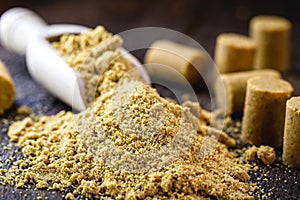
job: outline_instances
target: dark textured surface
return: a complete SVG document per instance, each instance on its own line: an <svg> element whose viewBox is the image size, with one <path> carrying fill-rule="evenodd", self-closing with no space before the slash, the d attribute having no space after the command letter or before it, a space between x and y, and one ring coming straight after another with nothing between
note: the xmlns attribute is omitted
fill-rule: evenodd
<svg viewBox="0 0 300 200"><path fill-rule="evenodd" d="M196 40L213 56L215 39L218 34L224 32L234 32L247 34L249 18L257 14L275 14L284 16L292 21L293 25L292 42L292 72L284 77L293 84L295 90L294 95L300 95L300 75L298 71L300 67L300 61L299 57L300 49L300 16L296 5L277 1L195 1L191 0L175 2L170 0L164 1L141 1L137 0L131 1L104 1L88 0L83 3L79 0L71 1L38 1L30 0L24 1L10 0L5 0L0 2L0 14L9 7L20 5L30 8L36 11L51 24L56 23L77 23L92 27L102 24L112 32L116 33L133 28L145 26L156 26L170 28L184 33ZM9 159L13 154L17 159L22 156L14 144L9 144L9 148L5 148L8 144L7 129L12 119L16 118L16 108L21 105L27 105L33 108L37 114L53 114L63 109L69 110L70 108L51 96L43 89L33 82L27 72L24 58L8 52L0 46L0 59L4 61L8 67L16 84L17 94L15 105L4 116L0 116L0 155L4 161ZM263 199L265 194L271 194L267 199L300 199L300 171L287 168L281 163L281 150L277 148L277 162L270 167L262 165L259 171L252 172L251 179L261 187L255 194L257 199ZM29 189L17 189L13 187L0 185L0 199L23 199L26 192L28 199L34 199L40 196L44 199L61 199L64 194L58 191L53 191ZM199 92L198 96L202 104L209 107L209 96ZM170 92L161 87L157 87L164 95L169 96ZM135 54L142 60L143 53ZM13 162L7 161L7 167Z"/></svg>
<svg viewBox="0 0 300 200"><path fill-rule="evenodd" d="M6 112L4 116L0 116L0 154L5 167L5 168L9 168L12 164L11 157L13 156L17 160L23 157L19 148L18 149L14 143L10 143L7 134L8 127L15 118L21 119L21 116L17 116L16 110L18 106L25 105L33 108L34 112L39 115L43 114L52 115L63 109L70 110L70 108L56 99L52 97L43 89L33 82L28 73L26 67L24 58L8 52L1 47L0 48L0 59L5 62L11 74L15 83L16 89L17 94L15 103L11 109ZM30 188L24 189L17 189L14 187L8 185L4 186L0 184L0 199L23 199L25 194L29 195L27 199L35 199L39 196L46 197L46 196L50 199L62 199L62 193L57 191L49 191L41 190L43 191L35 190Z"/></svg>

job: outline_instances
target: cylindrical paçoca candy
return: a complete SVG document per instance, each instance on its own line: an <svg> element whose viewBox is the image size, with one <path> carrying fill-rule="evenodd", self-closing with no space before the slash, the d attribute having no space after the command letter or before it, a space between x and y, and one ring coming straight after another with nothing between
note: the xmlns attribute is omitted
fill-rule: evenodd
<svg viewBox="0 0 300 200"><path fill-rule="evenodd" d="M290 55L290 41L291 23L286 19L282 17L276 16L272 16L260 15L251 19L250 24L249 32L250 36L254 39L257 45L257 52L255 58L254 67L258 69L265 68L271 68L276 69L282 72L287 71L289 67Z"/></svg>
<svg viewBox="0 0 300 200"><path fill-rule="evenodd" d="M258 76L262 76L264 77L269 76L273 77L280 78L281 76L280 72L270 69L263 69L261 70L255 70L239 72L221 74L216 80L214 87L216 102L218 108L222 113L227 115L236 114L242 113L244 105L246 90L247 80L254 77Z"/></svg>
<svg viewBox="0 0 300 200"><path fill-rule="evenodd" d="M255 145L261 145L280 146L282 145L284 128L285 112L286 102L293 92L293 88L290 83L284 80L272 77L255 77L248 80L247 83L246 96L245 100L244 113L242 121L242 140L247 143Z"/></svg>
<svg viewBox="0 0 300 200"><path fill-rule="evenodd" d="M299 133L300 127L300 98L299 96L297 97L292 97L291 99L287 101L286 108L285 127L284 131L283 148L283 162L286 164L296 168L300 168L300 131Z"/></svg>
<svg viewBox="0 0 300 200"><path fill-rule="evenodd" d="M156 79L156 78L169 81L183 83L187 81L192 84L195 84L202 80L202 78L205 74L208 66L208 57L205 53L198 49L188 46L177 43L167 40L158 40L151 44L151 45L147 51L145 57L144 62L152 80Z"/></svg>
<svg viewBox="0 0 300 200"><path fill-rule="evenodd" d="M217 37L215 50L214 59L216 65L221 73L225 73L243 71L249 70L253 69L254 58L256 50L256 46L255 41L251 38L240 34L230 33L223 33Z"/></svg>
<svg viewBox="0 0 300 200"><path fill-rule="evenodd" d="M15 90L14 83L4 63L0 61L0 114L3 114L5 110L9 109L12 105L15 99Z"/></svg>

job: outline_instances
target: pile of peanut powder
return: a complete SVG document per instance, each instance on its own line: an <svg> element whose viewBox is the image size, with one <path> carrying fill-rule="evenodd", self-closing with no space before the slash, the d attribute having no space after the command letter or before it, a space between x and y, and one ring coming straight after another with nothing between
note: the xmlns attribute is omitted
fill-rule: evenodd
<svg viewBox="0 0 300 200"><path fill-rule="evenodd" d="M251 167L244 158L238 156L228 149L235 146L235 141L220 130L212 127L210 113L200 107L199 103L187 102L181 106L167 99L160 97L155 89L137 80L132 80L126 74L132 66L128 61L118 55L100 75L98 81L96 98L88 109L78 114L62 111L52 116L28 117L11 125L8 133L12 142L16 142L21 149L24 156L24 160L18 160L0 179L4 183L8 183L20 188L26 187L26 183L34 183L38 189L66 190L72 188L72 192L66 194L65 199L74 199L80 195L87 198L112 199L202 199L214 197L224 199L253 199L252 193L256 187L250 180L248 171ZM52 44L63 52L66 61L77 70L89 62L95 63L95 61L87 61L96 58L91 55L95 48L102 49L102 56L108 51L112 51L112 55L119 51L115 48L107 49L98 45L114 37L105 31L103 27L99 27L84 34L67 36L62 36L60 43ZM89 39L95 41L95 37L99 37L98 41L89 43ZM86 72L93 74L95 72L89 68ZM96 32L100 35L88 37ZM67 49L68 44L72 46L71 50ZM94 69L101 65L93 65ZM60 49L62 43L66 46ZM85 48L88 52L82 53ZM74 50L76 45L79 50Z"/></svg>

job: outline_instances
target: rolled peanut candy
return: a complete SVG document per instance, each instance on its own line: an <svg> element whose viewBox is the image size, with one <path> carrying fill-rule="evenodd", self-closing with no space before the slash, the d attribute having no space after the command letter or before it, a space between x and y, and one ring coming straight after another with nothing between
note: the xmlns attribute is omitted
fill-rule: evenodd
<svg viewBox="0 0 300 200"><path fill-rule="evenodd" d="M285 125L283 143L283 163L296 168L300 168L300 136L299 132L300 128L300 98L299 96L297 97L293 97L289 100L287 101L286 108Z"/></svg>
<svg viewBox="0 0 300 200"><path fill-rule="evenodd" d="M240 34L230 33L223 33L218 36L216 42L215 52L214 59L216 65L221 73L225 73L243 71L250 70L253 68L254 58L256 50L256 45L253 39L249 37Z"/></svg>
<svg viewBox="0 0 300 200"><path fill-rule="evenodd" d="M13 81L5 65L1 60L0 62L0 114L3 114L5 110L9 109L12 105L14 101L15 97L15 89Z"/></svg>
<svg viewBox="0 0 300 200"><path fill-rule="evenodd" d="M286 19L282 17L276 16L259 15L251 19L250 24L249 32L250 36L254 39L257 45L257 52L254 63L254 67L257 69L268 68L272 68L283 72L287 71L289 67L290 51L290 41L291 23Z"/></svg>
<svg viewBox="0 0 300 200"><path fill-rule="evenodd" d="M242 121L242 134L241 136L243 141L257 146L259 145L282 146L285 115L286 102L293 92L293 88L290 83L284 80L272 77L255 77L248 80L247 83L246 96L244 109L244 113Z"/></svg>
<svg viewBox="0 0 300 200"><path fill-rule="evenodd" d="M185 82L184 78L188 80L191 84L195 84L199 82L207 69L208 63L208 58L206 54L200 50L195 48L177 43L167 40L158 40L153 43L147 51L145 57L144 62L151 77L157 78L174 82L184 83ZM181 74L183 76L177 76Z"/></svg>
<svg viewBox="0 0 300 200"><path fill-rule="evenodd" d="M227 115L236 114L242 113L243 111L245 99L246 91L247 80L254 77L258 76L262 76L264 77L269 76L273 77L280 78L281 76L280 72L270 69L264 69L262 70L255 70L240 72L229 73L221 74L217 79L214 86L214 90L215 94L216 102L218 108L222 113Z"/></svg>

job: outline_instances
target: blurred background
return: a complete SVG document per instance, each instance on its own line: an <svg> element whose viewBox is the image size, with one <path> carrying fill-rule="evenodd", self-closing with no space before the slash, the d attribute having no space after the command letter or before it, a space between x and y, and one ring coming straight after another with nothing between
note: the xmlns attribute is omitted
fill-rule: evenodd
<svg viewBox="0 0 300 200"><path fill-rule="evenodd" d="M279 15L285 17L291 21L293 25L292 34L292 58L291 62L292 68L300 69L300 34L300 7L296 5L297 1L280 1L268 0L264 1L256 0L225 0L221 1L213 0L187 0L181 1L163 0L154 0L150 1L144 0L112 0L108 1L100 0L60 0L62 1L48 0L43 1L37 0L1 0L0 7L0 14L11 7L20 6L32 9L44 18L49 24L62 23L66 23L79 24L91 27L101 24L105 26L111 32L116 33L133 28L148 26L164 27L176 30L188 35L201 44L213 58L215 40L218 34L225 32L233 32L247 34L249 20L254 16L260 14L266 14Z"/></svg>

